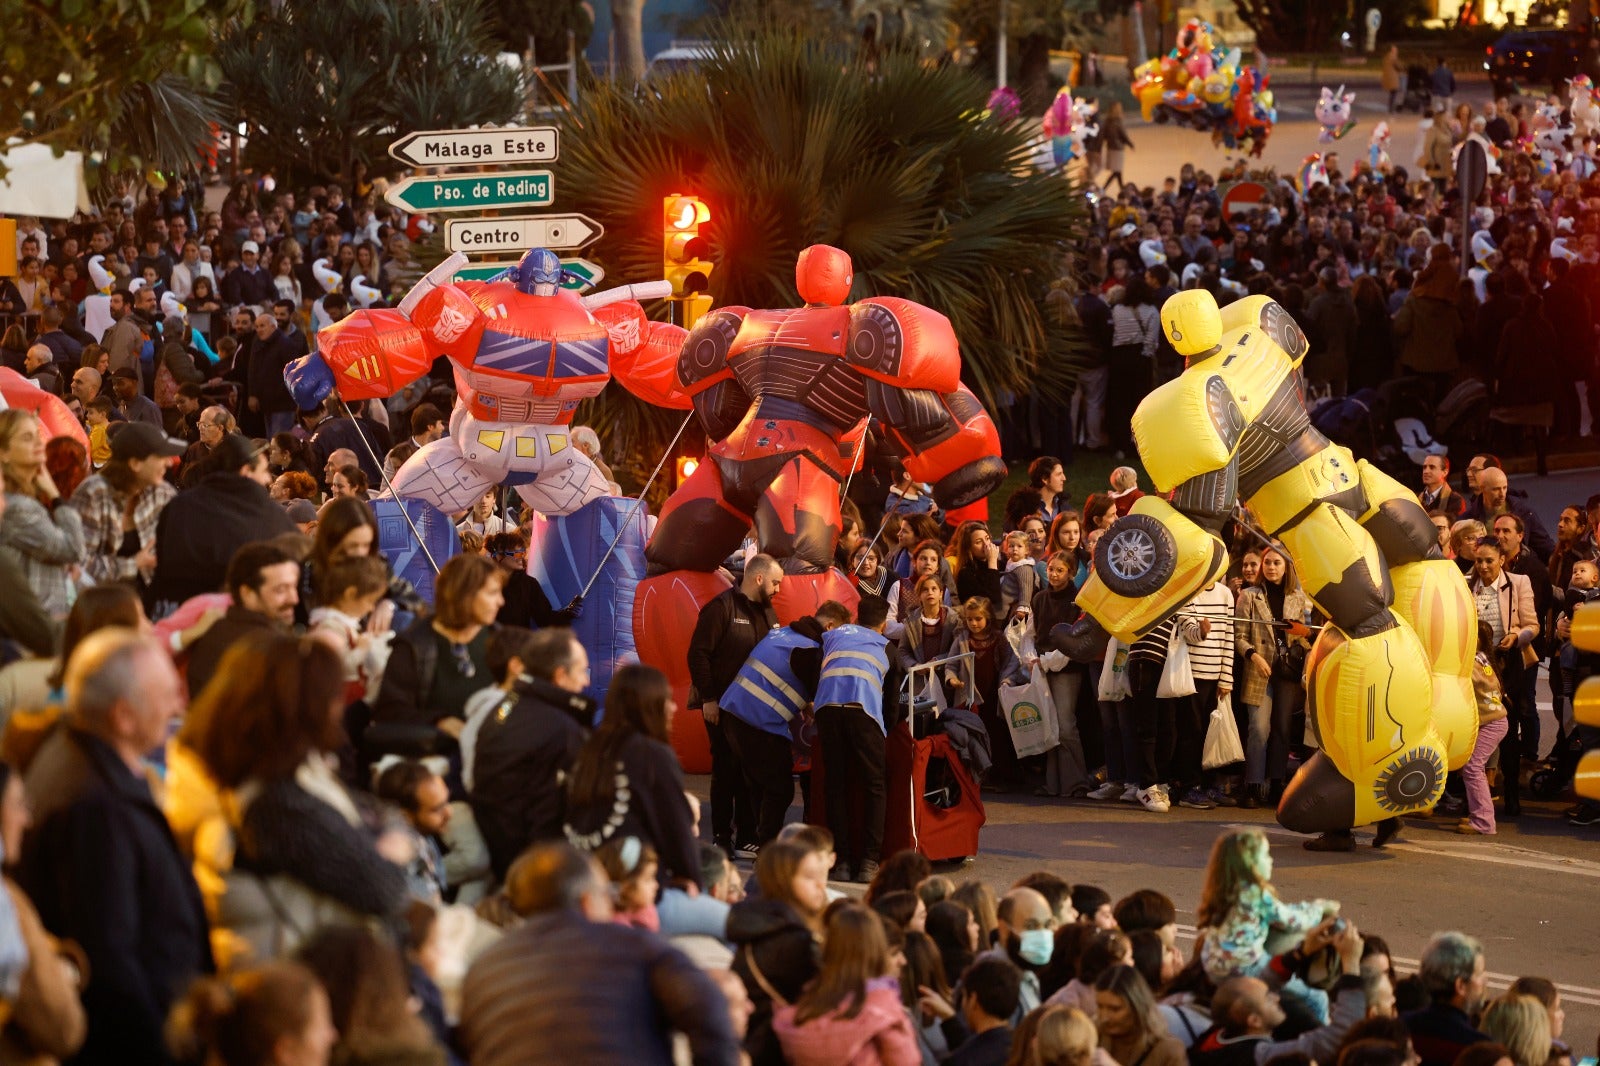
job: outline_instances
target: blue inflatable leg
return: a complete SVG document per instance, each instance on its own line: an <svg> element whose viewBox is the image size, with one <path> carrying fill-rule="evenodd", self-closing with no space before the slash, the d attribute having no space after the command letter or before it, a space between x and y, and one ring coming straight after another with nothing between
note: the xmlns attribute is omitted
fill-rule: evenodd
<svg viewBox="0 0 1600 1066"><path fill-rule="evenodd" d="M403 505L427 545L428 552L423 551L400 509L402 504L390 496L369 502L378 524L377 550L387 559L393 572L409 581L425 601L433 602L435 574L427 554L440 566L460 551L460 541L453 524L447 515L420 499L405 499Z"/></svg>
<svg viewBox="0 0 1600 1066"><path fill-rule="evenodd" d="M633 626L634 591L645 572L644 546L647 508L639 507L585 598L581 614L572 627L589 654L592 680L588 695L602 701L615 667L636 660ZM569 515L552 517L535 514L528 556L528 571L540 584L553 607L561 608L582 592L636 502L628 497L604 497L593 500Z"/></svg>

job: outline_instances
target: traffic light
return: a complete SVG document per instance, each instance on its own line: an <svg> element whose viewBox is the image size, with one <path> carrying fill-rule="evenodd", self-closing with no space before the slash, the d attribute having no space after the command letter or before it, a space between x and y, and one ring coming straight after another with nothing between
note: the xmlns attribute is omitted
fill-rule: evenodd
<svg viewBox="0 0 1600 1066"><path fill-rule="evenodd" d="M707 291L713 264L707 260L710 245L700 231L701 225L709 221L710 215L707 205L698 197L674 194L664 198L663 227L663 246L664 276L671 284L674 299L679 299Z"/></svg>
<svg viewBox="0 0 1600 1066"><path fill-rule="evenodd" d="M682 486L698 468L700 461L696 458L688 456L680 456L676 461L676 485Z"/></svg>

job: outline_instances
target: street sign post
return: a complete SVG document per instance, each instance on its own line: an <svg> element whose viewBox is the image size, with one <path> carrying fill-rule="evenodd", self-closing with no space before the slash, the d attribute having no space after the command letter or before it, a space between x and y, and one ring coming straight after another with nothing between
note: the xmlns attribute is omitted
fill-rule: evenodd
<svg viewBox="0 0 1600 1066"><path fill-rule="evenodd" d="M417 167L485 165L510 165L555 162L559 154L559 129L551 126L422 131L409 134L389 146L389 153L397 160Z"/></svg>
<svg viewBox="0 0 1600 1066"><path fill-rule="evenodd" d="M555 201L553 176L550 171L536 170L454 177L434 176L409 177L392 185L385 193L385 201L408 212L458 211L490 208L547 207Z"/></svg>
<svg viewBox="0 0 1600 1066"><path fill-rule="evenodd" d="M479 255L511 253L521 254L530 248L543 247L558 251L579 249L604 235L604 228L592 219L580 214L446 220L445 241L447 250Z"/></svg>
<svg viewBox="0 0 1600 1066"><path fill-rule="evenodd" d="M563 278L563 287L579 291L595 287L605 278L604 269L589 260L579 258L561 259L561 264L569 276ZM490 279L516 264L514 261L474 264L456 271L453 277L456 281L475 280L482 281Z"/></svg>

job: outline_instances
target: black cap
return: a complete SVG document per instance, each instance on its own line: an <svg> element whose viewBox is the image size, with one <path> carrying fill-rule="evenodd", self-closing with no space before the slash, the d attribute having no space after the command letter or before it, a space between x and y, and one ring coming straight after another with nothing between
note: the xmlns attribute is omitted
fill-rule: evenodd
<svg viewBox="0 0 1600 1066"><path fill-rule="evenodd" d="M187 448L185 443L168 437L157 427L150 423L132 422L124 425L113 435L110 444L111 458L122 461L141 460L154 455L169 457L181 456Z"/></svg>
<svg viewBox="0 0 1600 1066"><path fill-rule="evenodd" d="M139 381L139 375L137 371L128 367L120 367L111 372L110 377L114 379L122 379L135 381Z"/></svg>

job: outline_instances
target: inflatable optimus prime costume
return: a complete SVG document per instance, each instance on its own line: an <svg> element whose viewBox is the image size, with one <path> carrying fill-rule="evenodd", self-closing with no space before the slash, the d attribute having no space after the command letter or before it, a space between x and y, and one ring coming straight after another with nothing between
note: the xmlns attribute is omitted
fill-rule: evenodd
<svg viewBox="0 0 1600 1066"><path fill-rule="evenodd" d="M728 585L715 571L755 526L758 548L780 561L785 575L775 605L780 621L790 622L830 599L853 605L858 597L844 574L832 567L840 526L841 485L859 462L868 419L916 480L933 483L933 496L945 509L967 505L993 491L1006 477L995 426L974 395L960 383L960 349L947 317L927 307L893 297L870 297L846 306L854 279L850 257L837 248L816 244L801 251L796 268L797 289L806 306L793 309L720 308L704 316L685 340L677 364L677 384L689 395L710 443L706 459L668 501L646 550L649 574L635 598L635 631L641 658L665 669L679 690L687 689L686 652L698 608Z"/></svg>
<svg viewBox="0 0 1600 1066"><path fill-rule="evenodd" d="M1289 785L1278 810L1279 823L1300 833L1339 830L1431 807L1442 794L1446 769L1465 765L1475 742L1477 721L1470 679L1476 640L1475 604L1457 567L1440 557L1435 531L1411 491L1317 432L1305 411L1300 367L1308 342L1285 310L1265 296L1250 296L1219 310L1210 293L1192 289L1169 298L1161 310L1163 330L1188 363L1182 376L1155 389L1139 406L1132 426L1142 463L1163 496L1146 495L1098 543L1092 574L1076 601L1090 617L1052 632L1055 645L1075 658L1088 658L1106 630L1127 643L1147 632L1227 571L1228 558L1218 534L1242 497L1261 526L1287 550L1310 597L1329 618L1307 660L1308 715L1321 749Z"/></svg>
<svg viewBox="0 0 1600 1066"><path fill-rule="evenodd" d="M553 251L531 249L517 266L490 281L448 283L467 260L454 254L416 285L396 309L359 310L318 333L319 350L289 365L284 375L300 407L314 407L336 387L348 401L386 397L424 375L438 354L451 358L458 395L447 435L421 448L398 471L391 485L400 498L423 501L446 514L465 510L493 486L507 484L551 523L572 516L583 534L544 527L553 553L581 568L595 566L624 516L599 469L568 438L572 414L582 399L598 394L614 374L632 392L657 405L688 409L688 400L678 391L672 374L684 331L668 324L646 322L634 296L659 296L666 284L621 287L582 298L561 286L561 264ZM614 648L617 657L631 651L632 582L637 578L639 533L629 560L624 543L611 559L612 610L587 609L576 628L587 646ZM595 687L602 691L611 664L596 662ZM530 570L540 572L539 546L530 547ZM616 513L597 517L591 510L610 507Z"/></svg>

